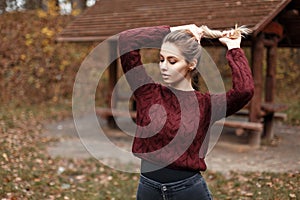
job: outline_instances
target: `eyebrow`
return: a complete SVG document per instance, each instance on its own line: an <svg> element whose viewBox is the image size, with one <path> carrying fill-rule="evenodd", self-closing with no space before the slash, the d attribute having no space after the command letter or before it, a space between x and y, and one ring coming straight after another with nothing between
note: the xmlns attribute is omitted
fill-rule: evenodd
<svg viewBox="0 0 300 200"><path fill-rule="evenodd" d="M170 59L181 59L175 56L168 56L165 58ZM164 57L161 53L160 56L160 57Z"/></svg>

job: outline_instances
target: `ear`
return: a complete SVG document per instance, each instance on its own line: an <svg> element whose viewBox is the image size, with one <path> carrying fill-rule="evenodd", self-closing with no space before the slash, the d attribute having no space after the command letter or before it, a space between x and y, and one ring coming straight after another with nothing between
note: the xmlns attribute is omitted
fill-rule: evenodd
<svg viewBox="0 0 300 200"><path fill-rule="evenodd" d="M189 63L189 70L191 71L195 69L197 65L197 60L195 59L193 59L193 61Z"/></svg>

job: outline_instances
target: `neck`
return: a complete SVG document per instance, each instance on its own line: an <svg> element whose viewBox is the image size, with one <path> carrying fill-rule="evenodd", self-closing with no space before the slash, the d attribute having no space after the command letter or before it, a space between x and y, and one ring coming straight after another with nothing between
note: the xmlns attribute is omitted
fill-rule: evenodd
<svg viewBox="0 0 300 200"><path fill-rule="evenodd" d="M174 83L170 84L169 86L175 89L185 91L194 91L194 88L192 86L191 81L189 78L188 80L182 81L181 81Z"/></svg>

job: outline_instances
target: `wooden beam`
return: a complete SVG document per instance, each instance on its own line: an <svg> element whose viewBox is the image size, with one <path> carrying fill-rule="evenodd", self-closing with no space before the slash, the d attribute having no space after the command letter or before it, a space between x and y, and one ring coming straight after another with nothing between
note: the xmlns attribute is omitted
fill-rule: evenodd
<svg viewBox="0 0 300 200"><path fill-rule="evenodd" d="M218 121L217 120L216 125L221 125L233 128L239 128L248 130L252 130L262 132L263 128L262 124L261 123L251 122L241 121L225 120L224 123L222 121Z"/></svg>
<svg viewBox="0 0 300 200"><path fill-rule="evenodd" d="M263 38L264 40L264 34L260 33L257 37L253 38L252 54L251 58L252 60L252 69L254 81L254 95L251 101L250 106L250 113L249 118L250 122L260 122L261 120L261 111L262 89L262 67L263 63L264 45ZM261 138L261 134L257 131L253 131L253 133L249 135L249 141L253 146L257 146L260 142Z"/></svg>
<svg viewBox="0 0 300 200"><path fill-rule="evenodd" d="M264 39L263 42L266 48L267 47L271 47L275 45L277 46L278 42L276 42L272 39Z"/></svg>
<svg viewBox="0 0 300 200"><path fill-rule="evenodd" d="M268 102L274 102L275 92L276 74L277 56L277 50L278 38L275 36L272 38L273 44L272 46L267 48L267 62L266 81L266 89L265 94L266 92L265 101Z"/></svg>
<svg viewBox="0 0 300 200"><path fill-rule="evenodd" d="M252 52L251 60L252 66L252 70L254 82L254 95L251 101L250 106L250 113L249 117L251 122L260 122L261 116L261 109L262 89L262 70L263 60L264 48L264 44L263 40L264 36L263 34L259 34L257 37L253 38Z"/></svg>
<svg viewBox="0 0 300 200"><path fill-rule="evenodd" d="M115 89L115 92L117 92L117 88L114 88L116 84L117 82L117 56L117 41L111 40L109 42L110 45L109 50L109 55L112 61L113 58L114 60L109 67L109 94L107 100L107 105L112 109L116 108L116 104L117 104L115 97L114 95L113 97L113 90ZM113 128L116 128L117 126L116 124L113 116L109 116L108 119L108 125Z"/></svg>
<svg viewBox="0 0 300 200"><path fill-rule="evenodd" d="M273 36L271 40L273 41L273 45L268 47L267 48L267 68L266 72L265 89L265 102L268 103L274 103L275 93L276 75L277 55L277 45L279 40L277 36ZM273 128L274 120L274 112L269 112L264 118L264 132L263 137L268 140L272 140L274 136Z"/></svg>

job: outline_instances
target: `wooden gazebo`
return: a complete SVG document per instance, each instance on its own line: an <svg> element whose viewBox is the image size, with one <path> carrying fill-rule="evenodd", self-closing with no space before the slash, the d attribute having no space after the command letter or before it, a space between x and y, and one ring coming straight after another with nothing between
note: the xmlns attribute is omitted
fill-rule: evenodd
<svg viewBox="0 0 300 200"><path fill-rule="evenodd" d="M247 46L251 47L251 57L252 69L255 82L255 93L249 108L249 123L239 124L227 124L230 126L252 130L252 132L249 143L253 145L259 145L262 132L268 140L273 138L273 131L272 131L274 115L277 111L283 110L285 106L275 104L275 84L277 49L279 47L300 47L300 1L296 0L226 0L215 1L207 0L192 0L182 1L178 0L162 1L154 0L150 1L138 0L100 0L93 6L85 10L82 14L77 17L59 34L57 41L64 41L80 42L89 41L102 41L124 30L139 27L161 25L167 25L174 26L188 24L206 25L212 28L219 29L223 29L234 26L235 24L246 25L253 30L253 34L244 41L243 46ZM116 73L116 66L111 66L110 73L110 88L112 91L113 85L117 80ZM263 61L265 48L267 51L267 63L265 88L263 81ZM262 98L263 88L265 91L265 99ZM112 45L116 47L116 41L112 41ZM204 45L210 45L211 43L204 43Z"/></svg>

